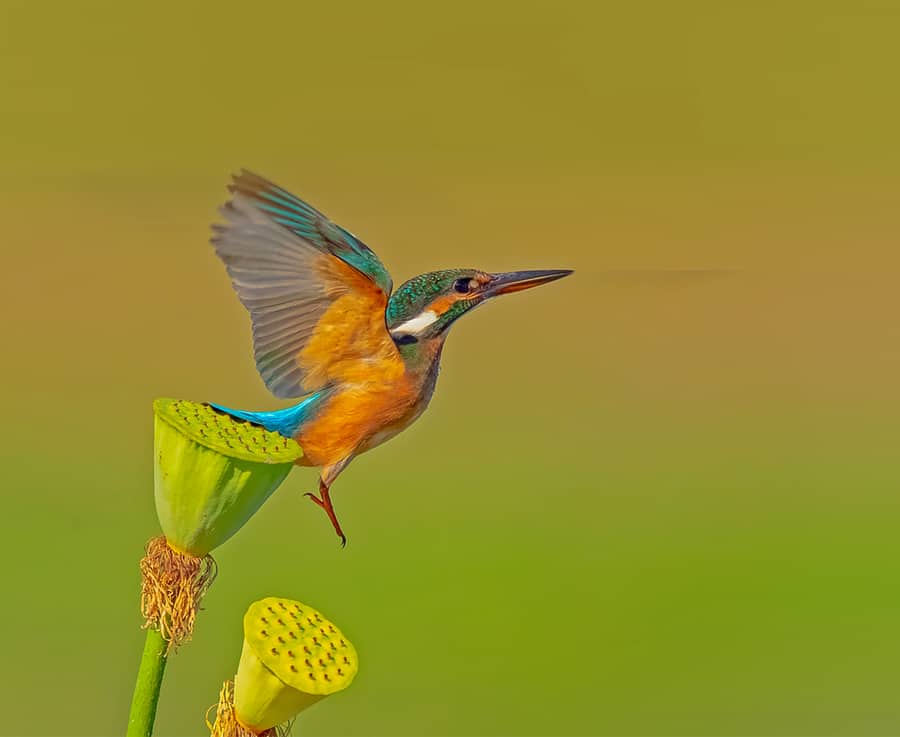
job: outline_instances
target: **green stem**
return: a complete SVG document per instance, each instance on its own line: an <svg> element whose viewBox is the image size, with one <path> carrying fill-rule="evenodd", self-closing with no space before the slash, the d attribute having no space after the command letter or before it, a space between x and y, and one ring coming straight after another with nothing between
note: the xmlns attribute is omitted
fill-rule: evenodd
<svg viewBox="0 0 900 737"><path fill-rule="evenodd" d="M146 638L133 696L126 737L148 737L152 735L160 689L167 660L167 644L158 631L153 628L148 628Z"/></svg>

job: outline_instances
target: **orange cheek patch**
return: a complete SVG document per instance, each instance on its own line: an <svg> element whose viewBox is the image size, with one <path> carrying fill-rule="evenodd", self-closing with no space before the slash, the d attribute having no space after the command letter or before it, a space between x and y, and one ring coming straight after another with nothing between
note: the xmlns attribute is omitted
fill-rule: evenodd
<svg viewBox="0 0 900 737"><path fill-rule="evenodd" d="M448 311L455 303L461 300L471 299L471 294L453 293L436 298L425 310L433 310L437 315L442 315Z"/></svg>
<svg viewBox="0 0 900 737"><path fill-rule="evenodd" d="M426 309L433 311L438 315L442 315L455 303L456 299L451 295L447 295L434 299Z"/></svg>

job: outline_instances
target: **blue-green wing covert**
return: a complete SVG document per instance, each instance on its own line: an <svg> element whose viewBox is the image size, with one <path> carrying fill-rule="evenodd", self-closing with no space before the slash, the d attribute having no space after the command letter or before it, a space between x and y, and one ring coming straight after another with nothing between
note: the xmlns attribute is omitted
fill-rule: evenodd
<svg viewBox="0 0 900 737"><path fill-rule="evenodd" d="M260 176L242 169L240 174L235 176L230 191L253 200L257 208L268 214L272 220L315 246L322 251L336 256L368 277L389 296L392 289L391 277L377 256L368 246L342 227L332 222L324 215L296 196Z"/></svg>
<svg viewBox="0 0 900 737"><path fill-rule="evenodd" d="M360 285L370 280L377 290L365 290L380 296L372 301L372 309L383 310L392 287L390 276L378 258L364 243L294 195L257 175L243 171L235 177L231 186L232 198L221 210L226 223L214 225L212 242L217 254L225 264L239 298L250 313L253 326L254 351L257 367L268 388L279 398L297 397L321 388L316 381L304 382L307 373L298 365L297 357L311 337L320 318L334 301L347 292L360 293ZM338 266L340 261L366 278L349 280Z"/></svg>

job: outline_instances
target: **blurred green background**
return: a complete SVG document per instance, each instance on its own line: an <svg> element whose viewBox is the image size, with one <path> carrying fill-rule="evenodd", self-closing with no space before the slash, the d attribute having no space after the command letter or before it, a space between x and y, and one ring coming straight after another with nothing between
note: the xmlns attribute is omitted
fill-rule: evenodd
<svg viewBox="0 0 900 737"><path fill-rule="evenodd" d="M894 2L458 3L40 3L4 0L0 9L0 196L3 259L4 507L0 531L3 583L2 734L121 734L141 646L137 563L145 540L158 532L152 500L152 398L174 396L251 408L275 408L252 363L248 320L206 240L231 171L250 167L305 197L374 247L399 281L439 267L576 268L574 278L488 306L454 327L433 406L411 430L353 464L333 490L350 545L341 551L326 518L300 494L314 487L315 472L299 468L244 530L216 553L221 570L191 642L171 662L157 722L159 735L202 734L204 713L238 663L242 613L250 601L272 593L306 600L336 620L358 645L363 666L354 687L301 716L294 729L300 735L875 735L900 734L900 536L898 247L900 5Z"/></svg>

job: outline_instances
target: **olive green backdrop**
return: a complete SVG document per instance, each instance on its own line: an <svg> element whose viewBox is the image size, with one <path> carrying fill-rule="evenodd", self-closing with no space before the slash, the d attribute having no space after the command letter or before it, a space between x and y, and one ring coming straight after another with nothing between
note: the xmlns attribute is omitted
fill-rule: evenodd
<svg viewBox="0 0 900 737"><path fill-rule="evenodd" d="M900 6L892 2L415 3L3 2L0 6L0 185L4 414L2 442L0 734L109 735L123 732L141 642L137 563L145 540L158 532L152 501L152 398L174 396L260 409L277 407L254 371L247 318L206 241L231 170L250 167L305 197L374 247L399 282L422 270L469 265L491 270L571 266L575 277L483 308L453 328L433 406L411 430L353 464L333 490L351 544L340 550L326 518L300 494L314 488L315 472L299 468L242 532L217 552L221 573L198 620L195 639L171 661L157 722L160 735L203 734L204 713L238 663L242 612L253 599L276 593L308 601L336 620L357 644L363 665L353 688L308 711L294 726L297 735L883 735L900 733L900 535L898 248Z"/></svg>

